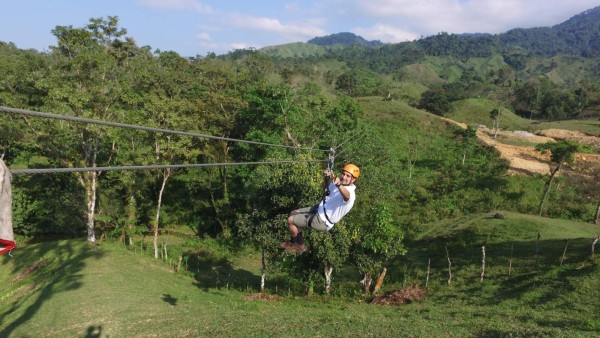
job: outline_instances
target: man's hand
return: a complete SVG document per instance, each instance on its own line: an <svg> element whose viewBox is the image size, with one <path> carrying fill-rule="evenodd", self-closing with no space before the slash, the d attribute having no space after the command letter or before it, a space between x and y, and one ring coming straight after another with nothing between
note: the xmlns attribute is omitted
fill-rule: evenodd
<svg viewBox="0 0 600 338"><path fill-rule="evenodd" d="M331 180L335 179L335 177L333 171L329 168L328 168L323 172L324 176L330 178Z"/></svg>

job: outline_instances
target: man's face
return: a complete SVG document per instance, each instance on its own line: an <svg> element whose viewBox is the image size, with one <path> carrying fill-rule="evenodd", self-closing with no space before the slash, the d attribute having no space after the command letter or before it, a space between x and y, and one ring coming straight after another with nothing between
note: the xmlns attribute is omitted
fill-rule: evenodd
<svg viewBox="0 0 600 338"><path fill-rule="evenodd" d="M353 183L355 180L355 178L349 173L345 171L342 171L341 183L344 185L348 185Z"/></svg>

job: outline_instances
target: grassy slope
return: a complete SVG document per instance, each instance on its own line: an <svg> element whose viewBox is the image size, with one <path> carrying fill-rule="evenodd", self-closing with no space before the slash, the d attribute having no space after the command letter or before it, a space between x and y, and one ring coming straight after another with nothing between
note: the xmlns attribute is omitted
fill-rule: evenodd
<svg viewBox="0 0 600 338"><path fill-rule="evenodd" d="M433 263L429 285L430 293L425 302L398 307L381 307L367 304L362 297L347 300L321 297L306 298L288 297L283 290L281 300L269 302L246 299L247 293L239 290L203 286L188 274L175 274L162 263L139 253L128 251L116 244L103 244L96 251L79 240L74 240L24 245L14 252L13 257L3 256L0 260L0 281L4 286L0 300L0 336L30 337L79 336L95 333L102 337L117 336L364 336L500 335L528 336L532 335L591 336L600 329L600 321L596 313L600 300L591 296L600 285L600 274L597 269L598 259L589 260L590 237L600 232L600 226L505 213L506 219L499 220L479 215L438 224L428 229L402 266L413 266L406 281L395 280L391 272L387 282L396 286L410 282L424 283L425 275L413 267L422 264L423 248L450 247L454 264L454 277L452 285L447 286L444 259ZM543 231L540 270L517 268L532 262L514 253L514 273L508 276L498 254L492 250L493 246L522 239L530 245L536 231ZM490 231L495 234L490 242L489 270L484 283L479 282L479 260L472 257L477 250L469 250L470 245L479 249L478 238L488 237ZM565 263L560 267L556 261L563 249L562 240L568 238L588 238L584 240L573 239ZM459 247L469 229L478 235L471 238L473 242ZM245 257L244 262L253 266L239 266L235 268L253 270L257 262L249 262ZM553 240L561 245L551 250Z"/></svg>
<svg viewBox="0 0 600 338"><path fill-rule="evenodd" d="M447 115L450 118L463 123L479 125L484 125L490 128L493 126L493 121L490 117L490 112L494 109L499 107L492 101L485 99L466 99L454 103L453 110L451 113ZM507 130L531 130L531 121L523 118L506 109L502 109L500 117L500 128Z"/></svg>

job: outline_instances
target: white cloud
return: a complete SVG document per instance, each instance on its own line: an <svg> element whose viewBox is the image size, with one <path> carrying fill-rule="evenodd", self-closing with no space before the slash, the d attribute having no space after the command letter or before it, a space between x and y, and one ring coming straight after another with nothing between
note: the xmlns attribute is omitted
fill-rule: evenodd
<svg viewBox="0 0 600 338"><path fill-rule="evenodd" d="M193 10L201 13L208 14L214 13L212 7L204 4L196 0L136 0L141 4L150 7L166 9L179 10Z"/></svg>
<svg viewBox="0 0 600 338"><path fill-rule="evenodd" d="M369 28L357 28L352 30L352 32L368 40L379 40L385 42L400 42L411 41L419 38L421 36L417 33L413 32L402 29L391 25L385 24L377 24Z"/></svg>
<svg viewBox="0 0 600 338"><path fill-rule="evenodd" d="M321 35L326 34L324 30L308 22L283 24L279 19L241 15L233 15L232 18L231 24L237 27L257 30L280 34L289 36L305 38L310 37L310 38Z"/></svg>
<svg viewBox="0 0 600 338"><path fill-rule="evenodd" d="M212 39L210 35L210 34L203 32L196 34L195 38L199 40L207 41L211 41Z"/></svg>
<svg viewBox="0 0 600 338"><path fill-rule="evenodd" d="M458 33L470 32L501 33L513 28L524 28L544 26L549 26L563 22L573 15L568 13L580 12L598 6L597 0L564 0L560 1L538 0L425 0L421 1L405 0L392 0L364 1L356 0L353 4L353 11L367 17L379 24L374 24L372 30L376 31L376 27L380 25L388 25L392 28L397 27L409 32L420 32L420 35L429 35L441 32Z"/></svg>
<svg viewBox="0 0 600 338"><path fill-rule="evenodd" d="M194 44L195 47L199 47L209 52L216 52L220 53L225 52L230 52L239 49L260 48L260 47L253 46L249 44L241 42L230 42L222 43L210 41L202 41Z"/></svg>

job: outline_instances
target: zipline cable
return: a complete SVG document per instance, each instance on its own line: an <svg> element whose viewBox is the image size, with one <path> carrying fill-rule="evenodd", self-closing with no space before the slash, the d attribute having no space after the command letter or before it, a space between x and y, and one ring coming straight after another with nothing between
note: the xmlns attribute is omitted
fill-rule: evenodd
<svg viewBox="0 0 600 338"><path fill-rule="evenodd" d="M293 149L314 151L329 152L329 149L317 149L306 147L289 146L285 145L262 142L237 139L232 138L215 136L211 135L157 128L134 125L116 122L105 121L87 118L41 112L0 106L0 111L10 113L56 119L69 121L80 122L117 127L141 130L174 134L212 139L218 140L244 143Z"/></svg>
<svg viewBox="0 0 600 338"><path fill-rule="evenodd" d="M157 169L182 168L207 167L224 166L256 165L279 164L314 162L323 162L326 160L290 160L286 161L278 161L256 162L236 162L214 163L185 164L165 165L152 165L130 166L119 166L97 167L69 168L60 168L18 169L10 170L11 174L15 175L24 174L37 174L62 173L102 171L117 170L134 170Z"/></svg>
<svg viewBox="0 0 600 338"><path fill-rule="evenodd" d="M368 129L364 128L358 132L352 133L354 134L335 147L336 150L340 148L344 145L349 141L351 140L354 142L355 142L366 136L367 132L367 130ZM344 153L345 149L343 150L338 152L337 155L338 156Z"/></svg>

